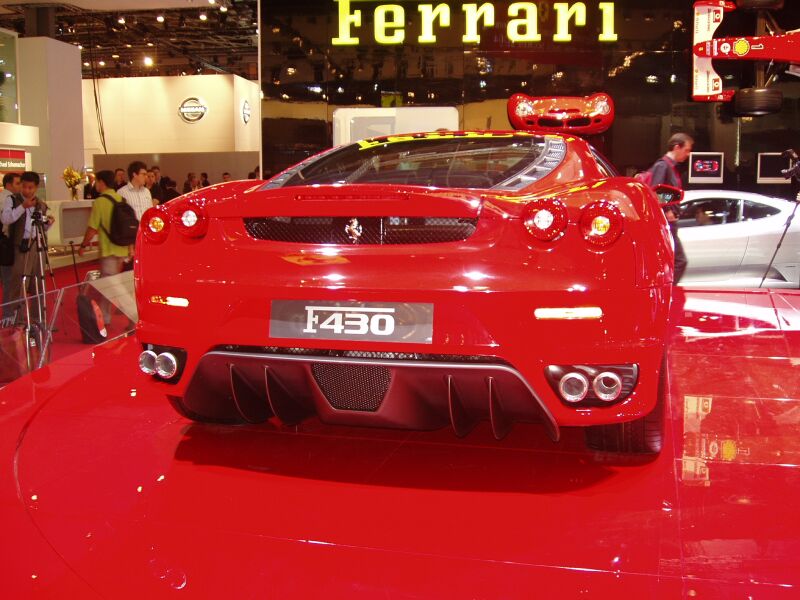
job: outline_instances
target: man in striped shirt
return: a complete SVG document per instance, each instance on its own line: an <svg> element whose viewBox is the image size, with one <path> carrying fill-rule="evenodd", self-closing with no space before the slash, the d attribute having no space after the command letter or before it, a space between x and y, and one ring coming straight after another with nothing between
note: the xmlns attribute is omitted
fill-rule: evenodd
<svg viewBox="0 0 800 600"><path fill-rule="evenodd" d="M142 215L146 210L154 205L150 192L145 185L147 178L147 167L142 161L133 161L128 167L128 172L129 182L117 191L128 204L133 207L136 214L137 219L141 220Z"/></svg>

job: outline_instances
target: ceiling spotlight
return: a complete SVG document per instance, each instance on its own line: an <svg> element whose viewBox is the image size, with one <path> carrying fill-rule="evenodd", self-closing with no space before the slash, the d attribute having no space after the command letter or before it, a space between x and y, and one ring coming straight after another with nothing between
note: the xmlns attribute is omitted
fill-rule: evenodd
<svg viewBox="0 0 800 600"><path fill-rule="evenodd" d="M125 25L126 21L124 16L119 16L117 20L117 24L118 23L121 25Z"/></svg>
<svg viewBox="0 0 800 600"><path fill-rule="evenodd" d="M154 43L152 42L147 42L147 46L149 47L153 47L154 45Z"/></svg>
<svg viewBox="0 0 800 600"><path fill-rule="evenodd" d="M85 62L84 61L83 66L88 67L90 66L90 63L89 62Z"/></svg>
<svg viewBox="0 0 800 600"><path fill-rule="evenodd" d="M163 15L159 14L156 18L157 22L162 23L165 21L165 17Z"/></svg>
<svg viewBox="0 0 800 600"><path fill-rule="evenodd" d="M148 67L153 66L154 62L152 58L149 56L145 56L143 60L143 64Z"/></svg>
<svg viewBox="0 0 800 600"><path fill-rule="evenodd" d="M129 44L124 45L127 47L125 48L132 48L132 46L133 45Z"/></svg>
<svg viewBox="0 0 800 600"><path fill-rule="evenodd" d="M202 21L206 21L207 19L208 18L206 13L205 12L201 12L199 16L199 19Z"/></svg>
<svg viewBox="0 0 800 600"><path fill-rule="evenodd" d="M223 4L219 8L220 12L225 13L229 10L228 9L227 6Z"/></svg>
<svg viewBox="0 0 800 600"><path fill-rule="evenodd" d="M216 4L216 0L208 0L209 4L213 5Z"/></svg>
<svg viewBox="0 0 800 600"><path fill-rule="evenodd" d="M100 65L98 66L104 67L106 65L105 61L101 60L100 60L98 64Z"/></svg>
<svg viewBox="0 0 800 600"><path fill-rule="evenodd" d="M120 57L120 55L116 53L115 53L110 56L115 59L119 59Z"/></svg>

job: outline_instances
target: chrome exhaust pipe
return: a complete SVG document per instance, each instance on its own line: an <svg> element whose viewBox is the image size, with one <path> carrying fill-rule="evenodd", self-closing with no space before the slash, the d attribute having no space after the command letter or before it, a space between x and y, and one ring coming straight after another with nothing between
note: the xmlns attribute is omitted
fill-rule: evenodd
<svg viewBox="0 0 800 600"><path fill-rule="evenodd" d="M161 377L165 379L170 379L177 373L178 365L176 357L171 352L163 352L157 356L155 363L155 372Z"/></svg>
<svg viewBox="0 0 800 600"><path fill-rule="evenodd" d="M565 401L572 403L576 403L582 401L587 395L589 388L589 382L587 377L583 373L576 371L571 371L562 376L558 384L558 389L560 394Z"/></svg>
<svg viewBox="0 0 800 600"><path fill-rule="evenodd" d="M604 371L595 376L592 383L592 387L595 394L600 400L607 402L613 402L619 397L622 391L622 381L617 373L610 371Z"/></svg>
<svg viewBox="0 0 800 600"><path fill-rule="evenodd" d="M156 367L157 355L151 350L145 350L139 355L138 364L141 371L147 375L153 375L156 371Z"/></svg>

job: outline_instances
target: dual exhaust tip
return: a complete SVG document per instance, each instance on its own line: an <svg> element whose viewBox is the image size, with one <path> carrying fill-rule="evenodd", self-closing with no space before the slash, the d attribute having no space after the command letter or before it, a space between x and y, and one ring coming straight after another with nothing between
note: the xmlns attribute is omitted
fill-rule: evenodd
<svg viewBox="0 0 800 600"><path fill-rule="evenodd" d="M580 371L570 371L561 376L558 382L558 392L566 402L575 403L583 401L588 395L590 387L597 399L607 402L614 402L622 395L623 385L621 378L616 372L606 370L598 373L592 378L591 382L585 373Z"/></svg>
<svg viewBox="0 0 800 600"><path fill-rule="evenodd" d="M175 376L178 370L178 361L175 355L170 352L164 352L157 354L151 350L145 350L140 354L138 363L141 371L148 375L157 375L164 379L170 379Z"/></svg>

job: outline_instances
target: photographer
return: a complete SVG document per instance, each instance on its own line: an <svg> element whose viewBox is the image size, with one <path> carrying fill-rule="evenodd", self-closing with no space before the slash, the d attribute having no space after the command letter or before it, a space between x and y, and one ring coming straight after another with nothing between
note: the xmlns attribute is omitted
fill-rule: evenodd
<svg viewBox="0 0 800 600"><path fill-rule="evenodd" d="M47 214L48 206L36 197L40 181L39 174L27 171L21 175L21 197L9 197L5 199L0 216L3 224L9 226L9 237L13 240L15 251L14 262L12 266L8 299L12 302L22 298L22 278L26 275L34 275L41 276L37 253L35 223L40 222L45 230L50 229L55 218ZM29 293L35 293L33 277L29 281Z"/></svg>

